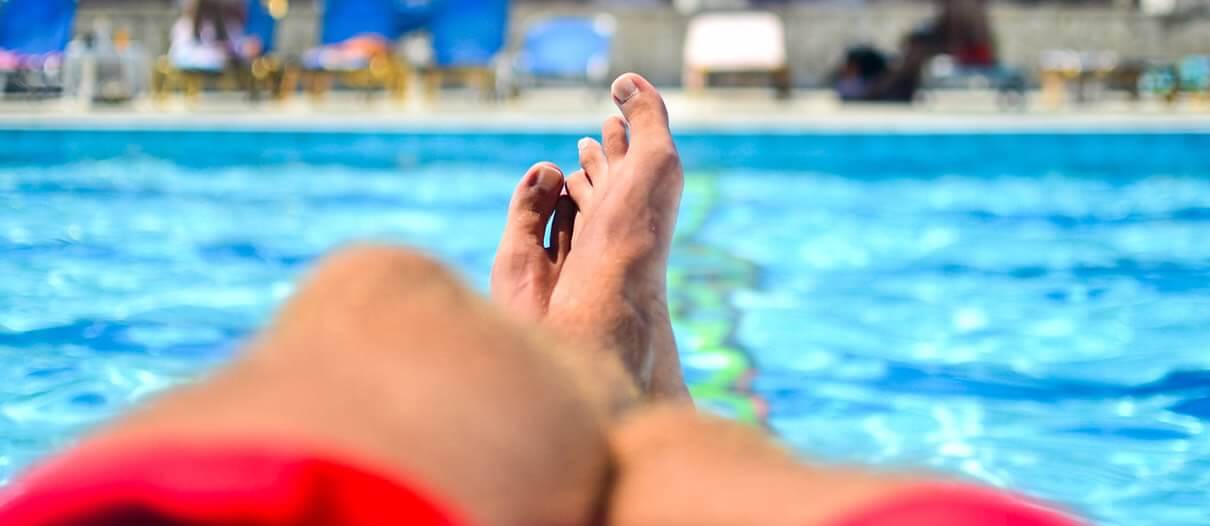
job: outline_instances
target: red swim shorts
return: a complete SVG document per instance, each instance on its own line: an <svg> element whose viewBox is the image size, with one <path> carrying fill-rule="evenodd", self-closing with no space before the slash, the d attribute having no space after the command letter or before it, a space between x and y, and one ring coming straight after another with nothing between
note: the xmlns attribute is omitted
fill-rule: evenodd
<svg viewBox="0 0 1210 526"><path fill-rule="evenodd" d="M466 524L452 510L410 484L387 478L347 462L312 453L251 445L169 446L124 451L80 451L52 460L6 488L0 498L0 524L7 526L105 526L130 525L161 526L332 526L399 525L450 526Z"/></svg>
<svg viewBox="0 0 1210 526"><path fill-rule="evenodd" d="M930 484L906 491L856 513L833 526L1078 526L1078 522L1049 509L1016 496L989 489L956 484Z"/></svg>
<svg viewBox="0 0 1210 526"><path fill-rule="evenodd" d="M448 526L469 524L450 508L415 486L333 458L275 447L226 444L190 447L164 446L124 451L78 451L51 461L4 489L0 497L0 524L7 526L108 526L115 525L172 526L355 526L378 525ZM908 491L839 522L835 526L1072 526L1076 523L1053 512L994 491L955 485L936 485Z"/></svg>

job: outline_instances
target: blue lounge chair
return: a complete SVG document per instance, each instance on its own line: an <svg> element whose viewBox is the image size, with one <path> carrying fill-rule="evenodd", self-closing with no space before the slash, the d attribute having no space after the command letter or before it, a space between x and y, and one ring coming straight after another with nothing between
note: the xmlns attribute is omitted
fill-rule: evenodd
<svg viewBox="0 0 1210 526"><path fill-rule="evenodd" d="M250 95L253 100L257 99L261 90L264 89L280 95L281 82L284 73L281 61L274 54L276 47L276 40L277 20L269 10L267 0L248 0L247 17L245 33L249 37L254 37L260 42L261 48L260 55L248 65L248 72Z"/></svg>
<svg viewBox="0 0 1210 526"><path fill-rule="evenodd" d="M322 3L321 36L320 45L338 44L359 36L374 35L393 42L399 35L396 29L396 2L392 0L327 0Z"/></svg>
<svg viewBox="0 0 1210 526"><path fill-rule="evenodd" d="M0 50L31 57L60 54L64 51L71 37L76 9L76 0L0 0Z"/></svg>
<svg viewBox="0 0 1210 526"><path fill-rule="evenodd" d="M4 92L9 74L15 74L13 77L30 81L29 87L36 91L51 87L63 61L63 54L71 37L76 10L76 0L0 0L0 96Z"/></svg>
<svg viewBox="0 0 1210 526"><path fill-rule="evenodd" d="M440 8L444 5L446 0L396 0L395 31L399 37L427 26Z"/></svg>
<svg viewBox="0 0 1210 526"><path fill-rule="evenodd" d="M339 45L357 37L377 37L392 45L402 36L426 25L439 4L437 0L326 0L323 5L319 47L304 53L301 69L308 78L309 90L316 99L326 93L328 85L334 75L347 84L364 87L384 87L400 98L406 85L407 69L389 52L373 56L347 55L339 52Z"/></svg>
<svg viewBox="0 0 1210 526"><path fill-rule="evenodd" d="M407 33L423 27L427 24L438 4L437 0L415 0L411 1L397 0L326 0L323 5L320 46L337 45L357 37L370 36L378 37L388 42L394 42ZM314 64L315 67L324 67L324 64Z"/></svg>
<svg viewBox="0 0 1210 526"><path fill-rule="evenodd" d="M430 94L434 95L446 78L455 78L464 83L476 83L485 94L494 93L496 59L505 45L509 10L509 0L446 0L435 12L429 26L432 38L433 64L429 79Z"/></svg>
<svg viewBox="0 0 1210 526"><path fill-rule="evenodd" d="M247 17L245 32L248 36L255 37L260 41L262 47L261 54L268 55L274 51L277 21L268 10L265 0L248 0Z"/></svg>
<svg viewBox="0 0 1210 526"><path fill-rule="evenodd" d="M544 20L533 25L528 29L514 61L514 70L522 83L531 84L546 80L563 81L601 85L608 81L612 44L616 23L612 17L604 15L595 17L560 17Z"/></svg>

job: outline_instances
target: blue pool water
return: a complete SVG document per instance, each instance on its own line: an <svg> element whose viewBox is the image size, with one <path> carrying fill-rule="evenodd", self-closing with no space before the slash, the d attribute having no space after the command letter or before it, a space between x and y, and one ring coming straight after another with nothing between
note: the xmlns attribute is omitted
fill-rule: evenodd
<svg viewBox="0 0 1210 526"><path fill-rule="evenodd" d="M671 271L676 327L688 377L704 407L740 419L761 420L804 454L822 460L927 467L1056 500L1103 524L1204 525L1210 500L1210 159L1208 133L693 133L680 136L689 181ZM0 130L0 345L0 478L9 479L17 470L145 396L221 364L292 290L294 280L325 251L350 239L388 240L424 247L461 269L474 285L484 288L509 191L527 165L545 157L569 166L574 158L575 133L332 133L176 131Z"/></svg>

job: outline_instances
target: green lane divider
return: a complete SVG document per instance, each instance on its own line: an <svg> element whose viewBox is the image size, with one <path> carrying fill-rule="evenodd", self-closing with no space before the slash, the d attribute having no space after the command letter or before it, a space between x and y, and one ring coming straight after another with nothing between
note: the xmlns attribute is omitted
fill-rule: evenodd
<svg viewBox="0 0 1210 526"><path fill-rule="evenodd" d="M758 271L754 264L702 241L699 236L718 202L719 193L716 178L710 174L692 173L686 177L686 190L678 228L674 238L673 259L669 273L670 307L674 326L680 336L682 360L691 373L689 377L691 393L701 408L735 420L760 425L764 424L766 408L764 402L752 392L749 384L755 373L751 356L736 340L739 315L729 299L735 290L754 287Z"/></svg>

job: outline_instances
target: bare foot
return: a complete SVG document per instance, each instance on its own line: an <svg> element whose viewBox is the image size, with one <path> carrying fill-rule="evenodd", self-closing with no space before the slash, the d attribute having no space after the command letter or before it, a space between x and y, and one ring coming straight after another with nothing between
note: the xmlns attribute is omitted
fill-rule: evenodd
<svg viewBox="0 0 1210 526"><path fill-rule="evenodd" d="M567 178L567 191L579 209L569 251L549 301L548 323L551 328L607 351L616 352L643 392L654 398L688 400L673 336L667 301L666 280L668 259L683 186L682 167L670 132L665 104L653 86L639 75L628 73L616 79L611 92L625 118L613 117L605 122L602 132L603 144L587 137L579 142L581 169Z"/></svg>
<svg viewBox="0 0 1210 526"><path fill-rule="evenodd" d="M651 84L636 74L625 74L614 83L613 96L626 118L610 117L603 126L603 146L592 138L580 141L581 169L566 179L567 196L560 196L563 181L554 179L558 169L549 163L537 163L522 179L511 202L508 221L492 271L492 296L497 304L525 320L540 322L557 334L573 338L579 346L617 355L639 389L650 397L688 401L668 311L666 289L667 262L683 184L680 163L668 127L667 114L662 100ZM545 227L553 218L551 244L544 244ZM633 141L626 139L629 125Z"/></svg>

